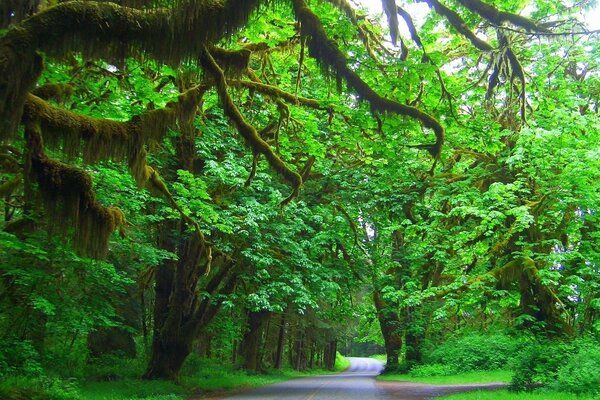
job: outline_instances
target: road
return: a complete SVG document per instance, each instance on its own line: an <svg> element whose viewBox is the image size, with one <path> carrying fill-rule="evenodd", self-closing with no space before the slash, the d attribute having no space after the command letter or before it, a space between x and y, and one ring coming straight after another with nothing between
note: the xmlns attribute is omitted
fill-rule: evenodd
<svg viewBox="0 0 600 400"><path fill-rule="evenodd" d="M350 358L351 364L350 368L342 373L334 375L327 375L294 379L276 384L267 386L226 398L233 400L248 400L252 399L273 400L283 399L290 400L345 400L349 399L372 400L387 399L385 390L376 385L374 377L380 373L383 368L381 363L375 360L367 358Z"/></svg>
<svg viewBox="0 0 600 400"><path fill-rule="evenodd" d="M345 400L349 399L368 400L423 400L449 393L476 389L480 388L491 389L505 386L500 384L466 385L429 385L406 382L375 382L375 376L379 374L383 368L383 364L373 359L350 357L351 365L349 369L339 374L300 378L267 386L230 396L224 398L231 400L250 400L254 399L271 400Z"/></svg>

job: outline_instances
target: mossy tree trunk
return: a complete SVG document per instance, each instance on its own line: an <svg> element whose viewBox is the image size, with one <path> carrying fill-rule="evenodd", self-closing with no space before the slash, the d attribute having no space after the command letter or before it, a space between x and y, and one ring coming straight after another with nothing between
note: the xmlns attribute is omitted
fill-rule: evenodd
<svg viewBox="0 0 600 400"><path fill-rule="evenodd" d="M385 366L386 371L393 371L399 369L399 358L402 345L402 337L400 320L399 320L396 308L384 300L379 290L375 290L373 296L379 322L384 341L387 358L386 367Z"/></svg>
<svg viewBox="0 0 600 400"><path fill-rule="evenodd" d="M256 372L260 371L262 369L260 352L262 335L267 321L269 320L271 313L266 310L261 310L259 311L249 311L247 314L248 327L245 333L241 345L241 350L243 357L243 368L249 371Z"/></svg>

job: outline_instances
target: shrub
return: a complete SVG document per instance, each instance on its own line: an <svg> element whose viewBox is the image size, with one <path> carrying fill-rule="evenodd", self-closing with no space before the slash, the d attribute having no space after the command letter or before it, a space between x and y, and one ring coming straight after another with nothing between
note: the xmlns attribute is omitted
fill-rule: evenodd
<svg viewBox="0 0 600 400"><path fill-rule="evenodd" d="M576 347L575 343L571 342L541 341L536 341L528 344L521 350L515 360L513 365L515 373L511 382L510 390L518 391L529 390L537 386L547 386L553 384L557 379L559 370L571 356L575 353Z"/></svg>
<svg viewBox="0 0 600 400"><path fill-rule="evenodd" d="M0 384L0 398L4 400L77 400L81 399L79 391L74 381L65 381L54 378L37 378L22 376L6 377Z"/></svg>
<svg viewBox="0 0 600 400"><path fill-rule="evenodd" d="M464 372L476 370L492 370L504 368L512 359L518 345L517 341L507 336L499 334L491 335L473 334L449 340L434 349L427 358L428 363L435 364L441 364L453 367L455 372Z"/></svg>
<svg viewBox="0 0 600 400"><path fill-rule="evenodd" d="M425 365L418 365L412 368L410 372L411 376L419 377L440 376L447 376L452 375L458 373L455 367L451 365L443 364L427 364Z"/></svg>
<svg viewBox="0 0 600 400"><path fill-rule="evenodd" d="M560 368L558 372L558 378L555 386L556 390L572 392L578 394L585 394L600 395L600 348L598 344L590 341L586 341L581 343L577 352L569 358L565 365Z"/></svg>
<svg viewBox="0 0 600 400"><path fill-rule="evenodd" d="M39 355L32 345L30 341L10 340L6 339L0 341L0 377L12 375L35 376L39 375L44 371L39 359Z"/></svg>

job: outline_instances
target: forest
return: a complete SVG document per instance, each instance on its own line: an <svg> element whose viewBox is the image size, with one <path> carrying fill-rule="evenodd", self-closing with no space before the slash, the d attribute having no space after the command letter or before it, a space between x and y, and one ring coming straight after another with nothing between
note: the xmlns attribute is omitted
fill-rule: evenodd
<svg viewBox="0 0 600 400"><path fill-rule="evenodd" d="M597 1L491 0L131 0L0 0L0 393L0 399L94 400L125 399L182 400L240 387L258 386L299 376L331 373L346 369L349 356L374 357L386 363L380 379L454 383L502 381L507 385L489 399L598 399L600 389L600 28L592 26ZM453 399L488 399L455 395Z"/></svg>

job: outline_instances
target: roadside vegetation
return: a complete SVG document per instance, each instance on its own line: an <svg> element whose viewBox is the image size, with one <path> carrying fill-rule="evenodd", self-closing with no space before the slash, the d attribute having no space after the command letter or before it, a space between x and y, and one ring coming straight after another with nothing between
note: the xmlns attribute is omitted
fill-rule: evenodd
<svg viewBox="0 0 600 400"><path fill-rule="evenodd" d="M444 382L503 380L515 391L600 396L600 33L582 18L596 8L598 1L490 0L381 0L383 11L374 16L350 0L0 0L0 399L58 400L112 398L176 399L207 391L261 385L301 374L333 373L348 366L338 355L385 354L386 377Z"/></svg>

